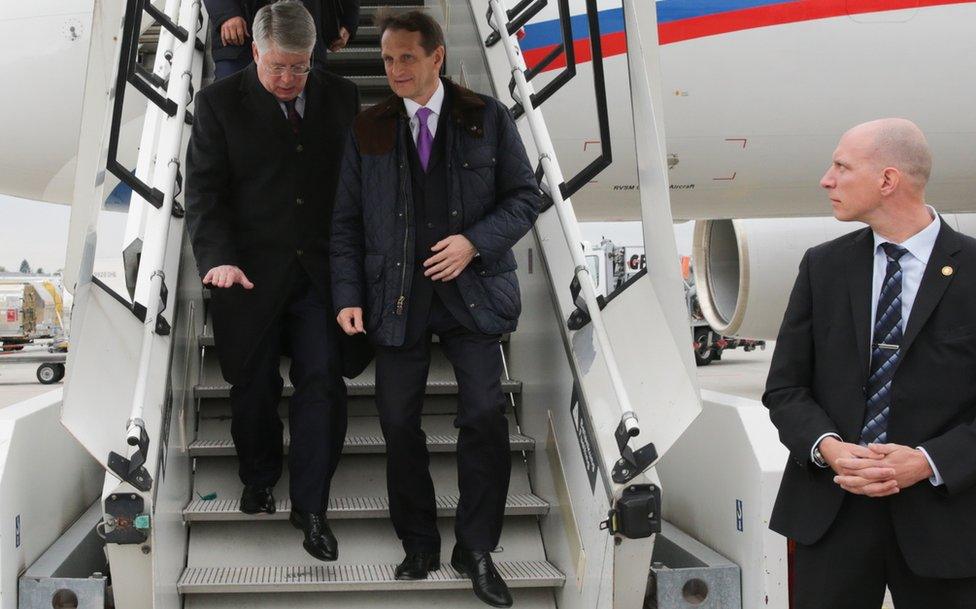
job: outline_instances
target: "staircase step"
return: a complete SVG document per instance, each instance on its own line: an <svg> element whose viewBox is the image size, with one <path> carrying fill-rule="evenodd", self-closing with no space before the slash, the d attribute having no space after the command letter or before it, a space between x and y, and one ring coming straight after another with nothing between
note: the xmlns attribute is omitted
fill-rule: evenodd
<svg viewBox="0 0 976 609"><path fill-rule="evenodd" d="M460 574L447 563L443 563L441 570L431 572L427 580L401 581L394 578L395 564L322 565L295 565L240 567L190 567L184 571L177 584L179 592L185 594L292 592L403 590L444 590L469 588L471 584L468 578ZM499 572L510 588L563 587L566 577L551 564L545 561L502 561L496 563Z"/></svg>
<svg viewBox="0 0 976 609"><path fill-rule="evenodd" d="M198 337L198 346L207 347L211 347L215 346L215 341L212 332L212 328L208 326ZM510 341L510 336L512 335L506 333L502 335L500 341L506 343ZM439 343L440 341L439 337L436 334L431 337L433 343Z"/></svg>
<svg viewBox="0 0 976 609"><path fill-rule="evenodd" d="M230 383L218 383L216 384L199 384L194 387L194 398L212 398L229 397L231 387ZM449 395L458 393L458 385L456 381L428 381L426 391L427 395ZM354 396L375 395L375 381L346 380L348 394ZM502 389L505 394L517 394L521 392L522 385L521 381L507 380L502 380ZM290 382L286 382L282 394L283 398L293 396L294 388Z"/></svg>
<svg viewBox="0 0 976 609"><path fill-rule="evenodd" d="M248 515L239 511L239 500L194 500L183 511L184 521L191 522L286 520L290 514L290 500L285 499L277 501L277 510L275 514ZM389 517L388 497L340 497L331 499L328 510L328 518L333 519L384 519ZM542 499L532 494L509 495L506 502L505 515L510 516L545 515L549 510L549 504ZM436 498L438 517L453 517L456 513L459 495L444 495Z"/></svg>
<svg viewBox="0 0 976 609"><path fill-rule="evenodd" d="M213 457L236 456L236 452L233 440L225 439L200 439L192 442L188 448L190 457ZM342 454L382 454L386 452L386 444L382 435L347 436ZM456 452L458 436L454 434L427 434L427 446L430 453L449 453ZM514 433L509 436L512 452L533 451L535 447L535 439L520 434ZM286 436L283 441L285 452L289 451L290 439Z"/></svg>

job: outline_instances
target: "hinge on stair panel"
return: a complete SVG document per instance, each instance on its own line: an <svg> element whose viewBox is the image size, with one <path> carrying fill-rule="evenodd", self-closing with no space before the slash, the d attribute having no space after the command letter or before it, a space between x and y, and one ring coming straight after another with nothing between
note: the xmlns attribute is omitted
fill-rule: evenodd
<svg viewBox="0 0 976 609"><path fill-rule="evenodd" d="M138 450L128 459L112 450L109 454L108 461L109 469L121 480L130 484L141 491L149 491L152 486L152 478L144 466L147 458L149 443L149 439L144 427L144 422L140 420L134 420L129 423L127 442L130 446L137 446Z"/></svg>
<svg viewBox="0 0 976 609"><path fill-rule="evenodd" d="M636 451L632 450L628 444L631 435L628 431L622 419L614 433L621 456L615 464L611 476L614 482L621 484L627 483L646 469L657 460L658 456L654 443L649 443Z"/></svg>
<svg viewBox="0 0 976 609"><path fill-rule="evenodd" d="M601 530L606 530L612 535L621 535L630 539L636 539L645 538L661 531L661 494L658 486L651 484L642 484L628 486L608 513L608 519L600 524Z"/></svg>
<svg viewBox="0 0 976 609"><path fill-rule="evenodd" d="M107 543L113 543L122 545L143 543L148 540L149 516L143 513L144 507L144 499L137 493L114 493L104 500L104 509L105 515L102 522L98 526L98 532Z"/></svg>
<svg viewBox="0 0 976 609"><path fill-rule="evenodd" d="M573 301L576 308L570 315L567 321L567 325L570 330L576 331L581 329L592 320L585 300L581 294L581 285L578 276L579 272L586 269L581 266L575 269L573 278L571 282L570 289ZM601 311L605 306L605 298L601 295L597 295L596 300Z"/></svg>

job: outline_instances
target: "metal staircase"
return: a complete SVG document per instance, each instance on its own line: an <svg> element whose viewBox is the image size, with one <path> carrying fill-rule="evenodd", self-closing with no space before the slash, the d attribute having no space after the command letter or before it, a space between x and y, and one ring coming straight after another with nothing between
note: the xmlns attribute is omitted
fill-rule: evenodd
<svg viewBox="0 0 976 609"><path fill-rule="evenodd" d="M188 608L235 606L287 607L304 605L374 607L390 607L388 591L397 590L397 606L483 607L470 591L470 582L450 567L449 558L454 543L453 518L458 502L456 466L457 433L452 423L457 409L457 384L450 366L437 344L433 345L423 422L429 448L442 538L442 568L423 581L396 581L393 573L404 552L390 522L385 480L385 445L375 407L375 374L372 366L358 378L347 382L350 419L343 456L333 482L328 516L340 543L339 561L332 563L317 562L301 548L301 533L286 522L290 511L287 467L274 493L278 501L276 514L250 516L239 512L240 484L230 432L229 385L221 378L208 327L199 339L204 351L202 375L192 394L198 402L198 433L187 449L196 464L193 479L194 498L183 511L183 520L189 525L189 545L186 568L177 584ZM556 607L551 588L563 586L565 576L548 562L537 519L549 513L549 503L533 494L524 453L535 450L535 440L519 432L517 409L521 383L509 377L501 383L513 406L508 413L513 464L504 531L495 560L520 607ZM328 56L329 69L358 83L364 108L390 95L380 55L378 29L372 24L377 8L367 1L361 10L361 26L348 48ZM287 431L287 400L294 388L285 380L280 413ZM424 2L406 0L392 10L410 10ZM282 379L288 379L286 365L282 366ZM286 430L284 444L287 452L289 441Z"/></svg>
<svg viewBox="0 0 976 609"><path fill-rule="evenodd" d="M203 376L193 392L199 401L199 420L196 439L189 444L189 453L196 461L193 484L195 498L183 511L183 519L190 527L187 566L177 585L190 607L218 607L230 603L269 607L290 607L298 603L329 604L329 598L295 599L291 592L357 592L356 607L387 607L390 601L384 591L446 591L470 588L470 583L452 569L447 558L454 544L452 519L457 503L455 414L457 385L446 358L434 344L423 421L431 454L431 472L435 485L442 538L443 568L424 581L396 581L392 574L403 553L388 518L388 504L385 495L385 447L374 405L375 385L372 368L348 384L350 418L344 455L333 482L328 515L340 543L339 561L324 564L309 557L301 546L301 533L286 522L290 508L286 471L275 492L279 500L275 515L249 516L238 511L240 488L230 431L228 386L220 382L212 347L205 347ZM533 494L526 463L521 453L535 450L535 440L519 433L517 410L521 384L515 379L505 379L502 386L515 405L509 412L513 466L505 526L496 562L512 589L518 604L524 607L555 607L551 588L564 585L562 572L548 563L537 520L549 512L549 503ZM420 606L480 607L481 603L469 592L465 594L427 594L415 599ZM237 594L242 592L261 593L261 599ZM283 414L290 388L283 390ZM406 595L408 606L414 596Z"/></svg>
<svg viewBox="0 0 976 609"><path fill-rule="evenodd" d="M181 114L148 116L135 176L114 168L141 197L133 197L126 243L134 279L131 301L90 280L90 260L83 258L72 340L73 358L61 421L109 473L102 488L100 534L105 541L116 604L123 609L320 607L481 608L468 580L450 566L458 493L456 466L457 381L439 345L434 343L423 414L442 539L442 568L422 581L396 581L392 573L404 554L390 522L385 480L386 449L375 408L375 376L371 368L349 383L349 425L342 459L332 483L328 515L340 545L339 560L327 564L311 558L302 547L302 534L289 523L287 463L276 489L277 513L247 516L239 511L241 488L230 430L229 386L219 373L206 305L179 214L180 166L192 112L192 85L199 84L199 62L206 22L194 0L167 0L165 12L199 35L178 43L163 29L153 73L131 70L158 90L170 56L182 62L171 85ZM522 0L509 10L498 0L490 0L487 19L480 0L400 0L394 11L423 7L444 18L452 57L449 74L479 90L494 90L514 111L548 203L533 231L515 247L524 306L520 331L498 343L506 364L510 444L514 459L503 530L495 561L520 608L576 609L637 607L644 601L654 535L660 525L659 492L650 465L669 448L698 412L683 312L677 292L671 300L666 279L645 273L614 297L598 301L579 251L579 231L569 197L610 163L609 134L604 138L599 158L565 182L539 106L577 75L569 0L555 0L564 40L543 63L566 54L567 68L536 93L530 81L542 68L527 69L511 35L549 0ZM329 55L328 68L358 83L364 108L390 95L379 52L378 30L373 24L380 0L363 0L360 29L349 48ZM592 88L600 101L599 132L609 133L596 0L584 0L592 47ZM157 122L167 129L166 172L146 185L147 167L155 162ZM126 0L127 41L137 41L138 20L148 0ZM666 189L644 216L670 232ZM95 218L103 183L85 183ZM279 412L285 423L293 387L285 380ZM660 240L658 260L673 260L673 242ZM119 120L111 121L109 151L115 153ZM111 38L114 18L106 14L102 37ZM634 82L645 83L648 69L634 66ZM666 164L649 163L663 185ZM653 15L628 20L655 24ZM119 66L131 55L123 43ZM93 85L90 100L105 96Z"/></svg>

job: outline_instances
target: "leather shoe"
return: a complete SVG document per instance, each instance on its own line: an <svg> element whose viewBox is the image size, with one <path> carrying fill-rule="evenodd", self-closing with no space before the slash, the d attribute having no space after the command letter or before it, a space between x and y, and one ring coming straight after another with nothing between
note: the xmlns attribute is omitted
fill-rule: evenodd
<svg viewBox="0 0 976 609"><path fill-rule="evenodd" d="M439 569L441 566L439 552L413 552L407 554L403 561L398 565L395 571L395 578L398 580L414 580L427 579L429 572Z"/></svg>
<svg viewBox="0 0 976 609"><path fill-rule="evenodd" d="M324 514L302 511L292 509L289 520L294 527L304 532L303 548L312 556L322 561L335 561L338 556L338 542L328 524Z"/></svg>
<svg viewBox="0 0 976 609"><path fill-rule="evenodd" d="M245 485L242 494L240 504L240 511L247 514L254 514L261 513L274 514L276 510L276 503L272 493L273 488L267 487L253 486Z"/></svg>
<svg viewBox="0 0 976 609"><path fill-rule="evenodd" d="M489 551L477 550L467 550L456 544L452 553L451 565L458 571L471 579L475 595L482 601L494 607L512 607L513 600L507 586L495 568Z"/></svg>

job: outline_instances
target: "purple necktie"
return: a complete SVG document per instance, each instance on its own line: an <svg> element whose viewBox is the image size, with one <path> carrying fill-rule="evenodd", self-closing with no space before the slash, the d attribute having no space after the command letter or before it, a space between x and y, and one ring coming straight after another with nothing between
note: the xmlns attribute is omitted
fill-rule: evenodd
<svg viewBox="0 0 976 609"><path fill-rule="evenodd" d="M433 137L428 127L427 121L432 113L432 110L426 107L422 107L417 110L416 115L419 122L419 128L416 145L419 157L424 171L426 172L432 148Z"/></svg>

